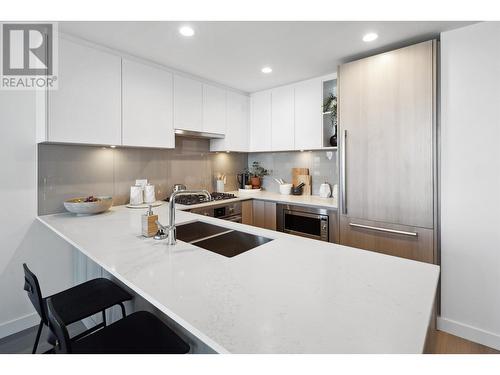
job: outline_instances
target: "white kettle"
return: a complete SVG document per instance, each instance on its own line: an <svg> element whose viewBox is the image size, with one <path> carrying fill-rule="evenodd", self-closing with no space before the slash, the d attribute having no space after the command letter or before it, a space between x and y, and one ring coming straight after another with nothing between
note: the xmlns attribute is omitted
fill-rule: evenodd
<svg viewBox="0 0 500 375"><path fill-rule="evenodd" d="M331 190L330 183L329 185L326 181L320 185L319 192L320 197L325 198L327 198L331 196Z"/></svg>

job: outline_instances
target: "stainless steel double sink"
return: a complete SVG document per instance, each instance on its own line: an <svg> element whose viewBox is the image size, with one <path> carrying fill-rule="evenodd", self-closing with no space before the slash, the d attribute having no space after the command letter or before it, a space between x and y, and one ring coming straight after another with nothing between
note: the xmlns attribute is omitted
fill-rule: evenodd
<svg viewBox="0 0 500 375"><path fill-rule="evenodd" d="M273 240L260 236L207 223L200 221L195 221L189 223L177 225L176 227L177 239L216 253L228 257L233 257Z"/></svg>

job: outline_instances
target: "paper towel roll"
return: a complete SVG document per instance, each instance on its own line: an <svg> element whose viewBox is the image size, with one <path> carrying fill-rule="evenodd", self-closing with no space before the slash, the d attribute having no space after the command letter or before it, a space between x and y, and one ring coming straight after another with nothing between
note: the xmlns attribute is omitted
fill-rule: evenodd
<svg viewBox="0 0 500 375"><path fill-rule="evenodd" d="M155 186L149 184L144 187L144 202L147 203L153 203L156 201L155 194Z"/></svg>
<svg viewBox="0 0 500 375"><path fill-rule="evenodd" d="M131 186L130 191L130 204L133 205L138 205L143 203L144 202L143 195L143 188L140 186Z"/></svg>

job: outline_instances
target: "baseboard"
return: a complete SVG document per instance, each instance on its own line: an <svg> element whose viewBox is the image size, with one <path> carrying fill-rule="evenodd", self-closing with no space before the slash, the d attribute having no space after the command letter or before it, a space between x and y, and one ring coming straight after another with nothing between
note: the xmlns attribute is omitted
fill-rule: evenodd
<svg viewBox="0 0 500 375"><path fill-rule="evenodd" d="M493 348L500 351L500 335L490 332L452 320L438 316L437 321L437 329L474 342L480 344Z"/></svg>
<svg viewBox="0 0 500 375"><path fill-rule="evenodd" d="M40 318L36 312L29 314L23 316L0 324L0 339L8 336L12 334L17 333L31 327L38 325L40 321Z"/></svg>

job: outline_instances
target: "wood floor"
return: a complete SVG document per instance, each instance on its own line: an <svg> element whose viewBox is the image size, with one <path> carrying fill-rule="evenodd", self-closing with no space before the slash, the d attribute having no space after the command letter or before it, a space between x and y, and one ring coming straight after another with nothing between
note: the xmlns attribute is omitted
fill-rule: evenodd
<svg viewBox="0 0 500 375"><path fill-rule="evenodd" d="M500 351L475 343L441 331L433 330L426 350L426 354L500 354Z"/></svg>

